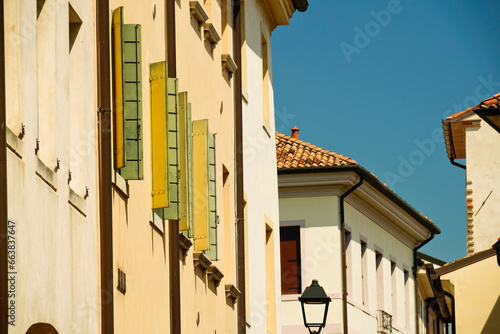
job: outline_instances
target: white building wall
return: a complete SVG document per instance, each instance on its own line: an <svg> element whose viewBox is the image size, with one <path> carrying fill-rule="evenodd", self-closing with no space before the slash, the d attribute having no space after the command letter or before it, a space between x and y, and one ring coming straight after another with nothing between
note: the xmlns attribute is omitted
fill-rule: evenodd
<svg viewBox="0 0 500 334"><path fill-rule="evenodd" d="M500 216L500 206L496 204L500 202L500 176L497 171L500 164L500 152L497 147L500 147L500 135L485 122L481 120L479 126L469 127L466 128L466 164L467 168L466 173L466 187L467 221L468 242L467 247L469 253L481 251L490 248L493 243L500 237L500 225L498 222L498 216ZM466 120L479 120L478 116L473 114ZM473 244L469 244L472 240Z"/></svg>
<svg viewBox="0 0 500 334"><path fill-rule="evenodd" d="M9 326L9 333L25 333L31 325L42 322L50 324L60 333L99 333L99 292L97 186L97 162L95 76L96 71L95 62L94 3L89 1L72 0L71 4L82 21L73 49L79 52L78 59L83 70L78 78L70 77L69 30L68 1L46 0L44 5L48 10L41 25L53 25L52 37L54 45L45 42L37 32L37 1L7 1L8 14L5 18L9 33L7 44L12 52L7 55L7 71L14 84L10 86L13 104L7 103L8 127L8 208L9 218L15 225L15 296L11 299L16 305L14 326ZM54 116L46 126L51 130L52 140L41 142L38 157L35 152L39 123L47 122L46 110L41 110L37 97L42 90L37 85L38 66L37 52L42 52L55 61L54 81L45 83L54 87L54 95L51 99L50 111ZM78 87L80 99L78 109L82 112L75 115L74 102L70 97L71 85ZM59 168L53 160L43 162L39 157L48 152L59 160ZM81 134L74 136L77 127ZM70 170L73 175L69 181ZM37 37L40 43L37 49Z"/></svg>
<svg viewBox="0 0 500 334"><path fill-rule="evenodd" d="M376 312L379 308L377 304L377 288L375 256L376 251L383 253L384 287L384 310L390 314L395 314L392 304L391 260L396 262L397 315L393 319L393 332L408 333L414 332L415 307L414 290L414 282L411 271L413 260L413 250L372 220L349 204L349 196L345 205L345 226L351 233L351 259L347 261L352 270L351 278L352 286L352 294L348 296L348 321L350 333L377 333ZM280 226L301 226L301 237L302 291L311 284L312 279L317 279L332 299L328 314L327 327L321 332L330 333L342 333L342 275L341 266L339 196L303 197L288 198L288 194L286 198L280 197ZM301 333L305 329L298 295L282 295L282 312L283 334ZM367 243L367 265L368 295L367 302L363 306L361 269L361 238ZM408 298L405 302L404 269L409 272ZM409 323L406 324L406 312L409 312Z"/></svg>
<svg viewBox="0 0 500 334"><path fill-rule="evenodd" d="M267 317L272 316L276 317L276 329L271 333L281 333L281 325L274 309L266 309L266 299L271 298L276 307L276 313L280 315L279 294L280 289L279 256L279 231L278 198L275 150L274 115L274 106L272 86L272 81L269 82L269 98L270 124L266 124L263 114L263 94L261 38L262 34L266 37L268 45L269 72L272 79L270 31L258 5L258 1L245 1L244 5L245 35L246 41L243 52L246 63L242 67L247 72L243 76L246 80L243 85L247 99L243 101L244 183L244 189L247 203L246 210L247 243L246 248L248 261L247 304L247 322L251 325L247 329L247 333L267 333ZM275 281L275 297L266 296L265 247L266 220L270 222L274 231Z"/></svg>

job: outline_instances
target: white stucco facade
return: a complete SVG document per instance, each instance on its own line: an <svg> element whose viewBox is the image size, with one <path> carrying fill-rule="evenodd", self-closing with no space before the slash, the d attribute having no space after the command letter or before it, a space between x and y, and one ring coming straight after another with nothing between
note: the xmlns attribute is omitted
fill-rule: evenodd
<svg viewBox="0 0 500 334"><path fill-rule="evenodd" d="M344 206L345 228L349 236L350 242L346 244L346 274L348 327L349 333L377 333L377 318L381 309L392 316L392 333L415 333L415 288L412 270L413 262L413 248L431 235L430 231L408 213L407 209L376 189L371 182L365 180L360 187L346 197ZM329 308L326 326L321 333L343 333L342 266L340 208L340 196L359 181L359 176L352 172L313 172L279 173L280 219L280 226L300 226L301 290L299 294L283 294L281 298L283 334L303 333L305 329L300 305L298 298L304 289L316 278L332 300ZM377 266L377 257L381 262Z"/></svg>

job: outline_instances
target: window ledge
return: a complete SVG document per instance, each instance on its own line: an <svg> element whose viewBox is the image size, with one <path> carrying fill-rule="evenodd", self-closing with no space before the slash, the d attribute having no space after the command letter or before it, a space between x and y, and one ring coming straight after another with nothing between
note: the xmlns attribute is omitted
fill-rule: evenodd
<svg viewBox="0 0 500 334"><path fill-rule="evenodd" d="M193 244L191 240L182 233L179 233L179 245L182 249L182 250L185 254L185 256Z"/></svg>
<svg viewBox="0 0 500 334"><path fill-rule="evenodd" d="M150 213L150 224L152 224L159 232L164 233L165 233L164 225L164 221L163 220L158 214L153 211L155 210L151 210Z"/></svg>
<svg viewBox="0 0 500 334"><path fill-rule="evenodd" d="M216 30L214 25L210 22L205 22L204 25L204 32L205 40L209 40L211 44L212 50L212 52L215 48L217 44L221 39L221 38L217 31Z"/></svg>
<svg viewBox="0 0 500 334"><path fill-rule="evenodd" d="M7 126L6 131L7 129L6 137L7 147L17 156L21 159L23 158L24 152L24 143L20 137L15 135Z"/></svg>
<svg viewBox="0 0 500 334"><path fill-rule="evenodd" d="M214 281L216 287L218 287L221 281L224 276L222 272L215 266L211 265L207 270L207 273L208 277Z"/></svg>
<svg viewBox="0 0 500 334"><path fill-rule="evenodd" d="M86 199L77 194L70 186L69 191L69 196L68 203L74 208L81 214L85 217L87 217L87 204Z"/></svg>
<svg viewBox="0 0 500 334"><path fill-rule="evenodd" d="M237 70L237 66L232 58L229 54L222 54L221 57L222 64L224 69L228 72L229 78L230 80L232 77L233 73Z"/></svg>
<svg viewBox="0 0 500 334"><path fill-rule="evenodd" d="M233 302L234 304L241 293L234 285L230 284L226 284L225 287L226 294L226 298L231 298Z"/></svg>
<svg viewBox="0 0 500 334"><path fill-rule="evenodd" d="M199 251L195 251L194 253L193 251L193 256L194 266L195 268L199 266L201 267L203 271L207 270L211 265L212 263L204 253Z"/></svg>
<svg viewBox="0 0 500 334"><path fill-rule="evenodd" d="M129 199L129 189L128 182L116 171L115 170L113 174L112 172L112 183L115 188L124 196Z"/></svg>
<svg viewBox="0 0 500 334"><path fill-rule="evenodd" d="M48 167L38 158L37 158L35 174L38 176L51 188L55 191L57 192L57 173Z"/></svg>
<svg viewBox="0 0 500 334"><path fill-rule="evenodd" d="M242 88L242 98L244 102L248 105L249 101L249 98L247 90L243 87Z"/></svg>
<svg viewBox="0 0 500 334"><path fill-rule="evenodd" d="M203 7L199 1L191 1L189 2L190 6L190 11L191 17L193 17L197 20L199 24L204 24L209 18L208 14L205 11Z"/></svg>

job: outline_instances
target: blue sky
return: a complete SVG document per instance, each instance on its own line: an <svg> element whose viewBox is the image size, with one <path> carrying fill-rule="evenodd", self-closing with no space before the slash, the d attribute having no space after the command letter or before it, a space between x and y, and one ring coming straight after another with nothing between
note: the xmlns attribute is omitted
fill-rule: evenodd
<svg viewBox="0 0 500 334"><path fill-rule="evenodd" d="M352 158L386 183L411 205L435 222L443 231L423 251L448 262L466 255L465 188L465 171L450 164L446 154L442 135L441 120L450 114L463 110L500 91L500 1L407 0L371 1L309 0L309 9L304 13L295 12L289 26L279 27L272 34L272 51L276 122L276 130L288 134L294 125L300 128L300 139Z"/></svg>

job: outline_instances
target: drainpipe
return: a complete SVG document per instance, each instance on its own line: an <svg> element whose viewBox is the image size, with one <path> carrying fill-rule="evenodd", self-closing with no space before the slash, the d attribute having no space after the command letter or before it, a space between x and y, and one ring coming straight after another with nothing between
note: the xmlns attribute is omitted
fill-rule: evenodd
<svg viewBox="0 0 500 334"><path fill-rule="evenodd" d="M414 248L413 261L413 268L414 283L415 305L415 334L419 334L418 325L418 292L417 275L418 271L417 264L417 251L433 239L435 234L431 231L431 236L420 244L418 245Z"/></svg>
<svg viewBox="0 0 500 334"><path fill-rule="evenodd" d="M101 333L106 334L114 334L114 300L113 277L113 249L112 244L113 240L112 227L112 195L111 176L112 170L111 129L111 107L110 84L110 56L109 17L110 13L108 0L96 0L96 12L97 61L98 129L99 139L98 143L99 161L99 214L100 236L101 282Z"/></svg>
<svg viewBox="0 0 500 334"><path fill-rule="evenodd" d="M346 278L347 280L346 265L346 260L345 237L345 217L344 202L346 197L350 194L356 189L361 186L364 180L364 176L360 174L360 178L359 182L349 189L343 194L340 197L340 212L341 234L342 264L342 286L343 316L343 334L348 334L348 325L347 302L347 285Z"/></svg>
<svg viewBox="0 0 500 334"><path fill-rule="evenodd" d="M180 275L179 224L179 220L168 220L169 227L168 231L169 245L169 253L170 269L169 273L170 289L170 334L181 334L181 318ZM166 31L166 53L168 72L168 78L177 78L176 63L176 42L175 13L176 5L175 0L166 0L165 12L166 22L165 27Z"/></svg>
<svg viewBox="0 0 500 334"><path fill-rule="evenodd" d="M459 163L455 162L455 159L453 158L451 158L449 159L451 164L458 167L463 169L466 170L466 166Z"/></svg>
<svg viewBox="0 0 500 334"><path fill-rule="evenodd" d="M444 290L442 290L442 292L443 294L451 299L452 307L452 317L451 315L452 323L452 334L456 334L456 330L455 311L455 300L454 296L450 293Z"/></svg>
<svg viewBox="0 0 500 334"><path fill-rule="evenodd" d="M8 303L8 289L7 236L8 217L7 184L7 157L6 134L6 118L5 67L5 59L4 12L4 1L1 0L0 7L0 309L5 311L0 312L0 333L8 333L8 319L7 315Z"/></svg>
<svg viewBox="0 0 500 334"><path fill-rule="evenodd" d="M236 195L237 249L237 287L240 292L237 305L237 333L242 334L246 333L246 293L245 289L246 285L245 278L245 237L244 206L243 153L243 131L242 108L242 90L241 57L241 49L242 45L241 36L241 18L240 16L241 0L233 0L233 17L234 21L233 36L233 55L237 68L234 75L234 101L235 123L235 158L236 166L235 170L236 176Z"/></svg>

